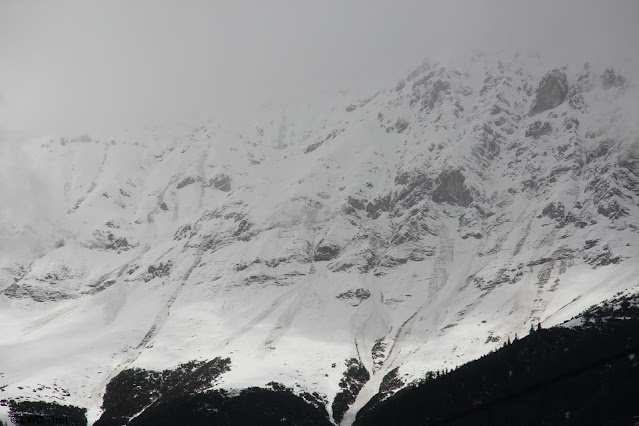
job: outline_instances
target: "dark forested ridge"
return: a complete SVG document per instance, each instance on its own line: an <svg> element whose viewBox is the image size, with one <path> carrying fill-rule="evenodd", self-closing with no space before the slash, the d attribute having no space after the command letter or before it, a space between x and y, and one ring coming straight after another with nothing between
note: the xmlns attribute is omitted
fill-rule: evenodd
<svg viewBox="0 0 639 426"><path fill-rule="evenodd" d="M346 412L351 404L354 402L357 395L363 386L370 378L369 373L359 359L351 358L346 361L347 370L343 374L343 378L339 381L340 391L336 395L332 404L333 418L338 423L342 421Z"/></svg>
<svg viewBox="0 0 639 426"><path fill-rule="evenodd" d="M146 410L128 424L132 426L193 425L222 425L226 426L245 425L295 425L324 426L331 425L326 411L309 402L302 397L288 391L259 388L249 388L241 391L239 395L230 395L222 390L215 390L193 395L185 395L173 398Z"/></svg>
<svg viewBox="0 0 639 426"><path fill-rule="evenodd" d="M193 361L179 366L175 370L154 371L139 369L131 369L125 370L113 379L107 386L103 404L104 413L94 426L190 425L208 424L221 425L267 425L271 424L284 425L330 425L323 398L318 394L305 393L299 396L294 394L292 390L277 383L271 383L271 389L255 388L244 389L238 393L231 393L222 389L211 389L212 384L222 374L230 370L230 358L216 358L210 361Z"/></svg>
<svg viewBox="0 0 639 426"><path fill-rule="evenodd" d="M589 309L572 322L573 327L556 327L549 329L533 329L529 335L479 359L468 363L447 374L426 380L416 386L403 389L383 402L367 406L358 413L356 425L472 425L483 424L550 425L566 424L575 425L632 425L639 421L639 297L635 295L620 296Z"/></svg>
<svg viewBox="0 0 639 426"><path fill-rule="evenodd" d="M193 361L179 365L176 369L160 371L145 370L137 368L124 370L108 383L103 400L103 416L94 424L98 426L104 426L128 424L131 418L146 409L182 396L201 392L208 388L222 374L230 370L230 358L216 358L209 361Z"/></svg>
<svg viewBox="0 0 639 426"><path fill-rule="evenodd" d="M63 424L73 426L87 426L86 409L70 405L64 405L53 402L35 401L17 401L13 400L7 401L2 400L2 405L8 405L10 418L13 424ZM3 426L4 422L0 421L0 426Z"/></svg>

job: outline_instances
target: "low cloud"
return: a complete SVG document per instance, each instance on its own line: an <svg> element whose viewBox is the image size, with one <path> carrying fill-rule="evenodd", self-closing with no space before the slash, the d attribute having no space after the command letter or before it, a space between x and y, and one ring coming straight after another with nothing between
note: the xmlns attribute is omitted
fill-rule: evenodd
<svg viewBox="0 0 639 426"><path fill-rule="evenodd" d="M639 30L635 22L639 12L639 3L633 0L604 2L591 0L551 1L415 1L395 2L374 0L346 2L329 0L320 2L258 1L221 2L117 1L90 4L77 1L37 3L3 2L0 6L0 87L7 101L0 109L0 124L35 134L83 133L97 127L128 126L184 120L195 121L218 115L235 115L259 103L319 102L322 95L344 89L367 92L387 86L427 57L442 58L462 55L471 50L538 50L552 62L597 61L637 65Z"/></svg>
<svg viewBox="0 0 639 426"><path fill-rule="evenodd" d="M40 250L54 244L63 233L58 224L64 213L63 185L59 175L59 171L39 162L24 149L29 147L17 136L11 136L0 130L0 251Z"/></svg>

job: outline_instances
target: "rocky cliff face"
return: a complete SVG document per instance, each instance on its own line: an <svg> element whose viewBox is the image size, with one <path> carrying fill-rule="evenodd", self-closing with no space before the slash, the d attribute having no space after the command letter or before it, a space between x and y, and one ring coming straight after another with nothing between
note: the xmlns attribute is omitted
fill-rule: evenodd
<svg viewBox="0 0 639 426"><path fill-rule="evenodd" d="M533 116L548 110L553 109L562 104L565 100L567 96L569 87L566 74L562 70L556 69L547 73L541 80L537 89L534 103L528 115Z"/></svg>
<svg viewBox="0 0 639 426"><path fill-rule="evenodd" d="M390 88L358 102L342 102L319 118L300 107L282 116L269 111L250 125L235 127L213 122L187 131L153 129L137 134L32 141L23 147L30 162L44 162L58 174L47 176L63 214L51 219L50 243L43 239L37 251L3 252L0 288L0 320L5 324L0 359L0 387L14 397L58 398L58 387L71 390L64 400L88 408L95 420L107 382L129 366L160 371L194 359L231 358L234 368L220 378L220 387L262 386L274 380L301 391L316 391L339 409L336 418L350 423L355 412L383 386L391 391L430 370L448 368L488 352L516 334L525 334L532 324L555 325L621 289L637 283L639 234L639 139L629 108L634 88L620 73L584 68L577 72L544 68L524 57L496 60L480 57L465 65L424 64ZM28 228L15 222L1 224L7 241L20 242ZM358 367L357 386L345 385L344 364Z"/></svg>

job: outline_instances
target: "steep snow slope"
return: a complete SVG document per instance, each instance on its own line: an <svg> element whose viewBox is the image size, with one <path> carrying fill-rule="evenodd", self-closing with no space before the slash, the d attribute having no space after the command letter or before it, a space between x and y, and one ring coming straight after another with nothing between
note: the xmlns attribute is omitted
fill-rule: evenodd
<svg viewBox="0 0 639 426"><path fill-rule="evenodd" d="M580 67L550 70L531 58L478 58L456 65L426 63L391 88L355 103L343 102L320 114L308 108L265 111L247 123L208 123L192 130L151 128L136 133L31 141L12 148L28 182L16 182L16 191L33 189L35 210L21 215L7 208L1 217L0 296L0 386L3 397L60 400L90 408L91 419L96 420L106 383L126 367L167 368L189 360L230 356L232 367L218 385L233 389L275 381L325 394L330 402L340 390L346 359L355 358L371 373L343 421L350 424L357 410L377 392L384 375L398 367L401 380L407 383L429 370L450 368L486 353L516 334L525 334L532 324L555 325L636 282L639 275L639 136L635 120L636 88L617 71Z"/></svg>

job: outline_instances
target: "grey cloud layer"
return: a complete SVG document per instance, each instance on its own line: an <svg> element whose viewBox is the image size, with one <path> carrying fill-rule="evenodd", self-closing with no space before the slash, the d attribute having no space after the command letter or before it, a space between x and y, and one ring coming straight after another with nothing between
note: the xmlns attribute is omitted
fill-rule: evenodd
<svg viewBox="0 0 639 426"><path fill-rule="evenodd" d="M639 15L639 4L635 1L534 1L492 1L479 2L355 1L295 2L291 1L189 2L150 1L132 2L3 2L0 7L0 91L6 100L0 107L0 124L5 127L47 133L63 131L80 132L95 125L119 126L178 119L196 120L214 112L241 112L246 106L262 102L313 101L319 94L345 88L369 90L386 86L425 57L447 58L472 49L537 49L557 62L588 59L612 62L639 57L639 31L634 23Z"/></svg>

